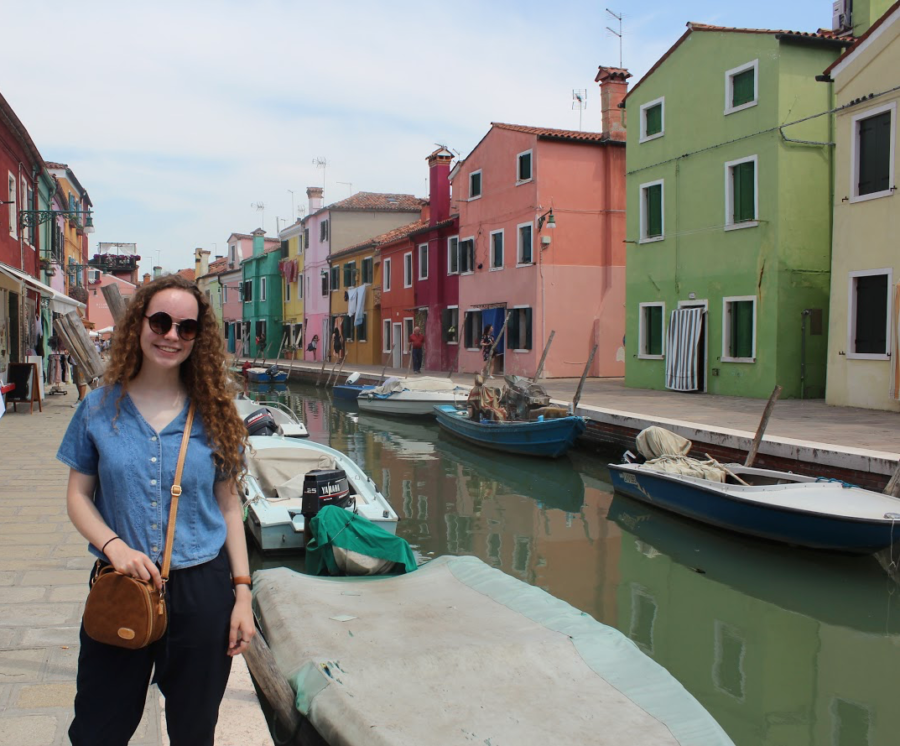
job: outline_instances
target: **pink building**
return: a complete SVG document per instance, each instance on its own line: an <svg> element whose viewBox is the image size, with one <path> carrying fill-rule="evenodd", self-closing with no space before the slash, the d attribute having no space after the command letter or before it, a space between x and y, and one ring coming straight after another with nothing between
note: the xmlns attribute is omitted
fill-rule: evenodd
<svg viewBox="0 0 900 746"><path fill-rule="evenodd" d="M498 344L498 372L533 377L550 333L556 332L542 372L543 377L580 377L594 344L599 346L588 375L605 377L624 376L625 226L625 142L618 102L626 92L625 73L604 78L602 134L495 123L469 156L455 167L451 175L453 202L459 214L459 312L463 346L458 370L475 373L483 367L479 341L484 327L491 323L497 336L509 312L507 334Z"/></svg>
<svg viewBox="0 0 900 746"><path fill-rule="evenodd" d="M88 291L87 310L88 317L94 324L97 331L113 326L115 322L102 291L103 287L110 285L118 286L120 295L124 298L131 296L137 288L135 284L95 269L88 269Z"/></svg>

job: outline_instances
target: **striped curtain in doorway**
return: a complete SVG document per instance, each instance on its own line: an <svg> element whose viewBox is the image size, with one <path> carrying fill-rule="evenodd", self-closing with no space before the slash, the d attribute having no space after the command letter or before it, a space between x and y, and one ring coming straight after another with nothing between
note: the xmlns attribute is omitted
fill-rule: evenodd
<svg viewBox="0 0 900 746"><path fill-rule="evenodd" d="M696 391L699 387L698 366L700 337L701 337L704 310L699 308L673 310L670 317L670 323L667 331L666 372L665 387L677 391Z"/></svg>
<svg viewBox="0 0 900 746"><path fill-rule="evenodd" d="M900 400L900 283L897 283L894 288L892 303L891 324L891 349L890 364L891 368L890 383L890 397L894 399Z"/></svg>

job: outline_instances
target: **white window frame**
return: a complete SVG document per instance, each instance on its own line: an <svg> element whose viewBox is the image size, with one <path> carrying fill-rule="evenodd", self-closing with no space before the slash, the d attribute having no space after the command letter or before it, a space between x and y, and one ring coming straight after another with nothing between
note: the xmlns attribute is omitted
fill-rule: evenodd
<svg viewBox="0 0 900 746"><path fill-rule="evenodd" d="M533 220L527 222L521 223L516 226L517 245L517 267L524 267L533 266L535 263L535 229ZM523 253L522 236L521 229L524 227L531 227L531 261L527 262L523 262Z"/></svg>
<svg viewBox="0 0 900 746"><path fill-rule="evenodd" d="M846 357L849 359L890 361L890 351L892 332L892 293L893 285L892 268L882 268L880 269L852 271L848 273L848 301L847 316L848 320ZM874 353L856 353L854 339L856 321L856 286L855 279L862 276L873 276L875 275L887 275L887 298L886 331L885 340L886 348L884 354Z"/></svg>
<svg viewBox="0 0 900 746"><path fill-rule="evenodd" d="M851 123L851 136L850 140L851 150L851 180L849 201L852 203L892 196L894 192L896 145L897 113L897 102L893 101L884 105L872 108L853 116ZM859 166L858 157L859 125L860 121L876 116L886 111L891 111L889 166L889 185L888 189L859 196L858 190L859 182Z"/></svg>
<svg viewBox="0 0 900 746"><path fill-rule="evenodd" d="M717 690L740 702L746 701L746 674L744 666L747 647L746 638L740 634L738 628L733 625L717 619L714 622L714 659L712 665L712 681ZM742 692L740 696L728 690L723 684L718 673L723 662L722 652L724 632L741 641L742 645L738 664L742 685Z"/></svg>
<svg viewBox="0 0 900 746"><path fill-rule="evenodd" d="M757 227L759 223L759 173L758 154L749 156L724 163L725 193L725 223L724 230L729 231ZM735 223L733 213L734 200L733 179L733 167L752 160L754 164L754 220Z"/></svg>
<svg viewBox="0 0 900 746"><path fill-rule="evenodd" d="M468 351L480 351L480 339L482 335L482 328L483 320L481 316L482 308L470 307L466 313L464 318L467 317L475 318L474 314L479 314L479 323L472 336L476 346L465 348ZM464 334L466 329L463 329L462 343L465 344Z"/></svg>
<svg viewBox="0 0 900 746"><path fill-rule="evenodd" d="M665 302L646 302L644 303L639 303L639 312L638 343L639 341L638 355L638 359L657 360L665 359L666 347L666 321ZM662 307L662 354L658 355L650 354L646 352L646 339L644 307Z"/></svg>
<svg viewBox="0 0 900 746"><path fill-rule="evenodd" d="M371 272L371 279L368 284L374 283L375 268L374 255L368 255L370 256L363 257L360 262L360 285L367 284L364 275L365 275L364 268L366 261L370 261L372 269Z"/></svg>
<svg viewBox="0 0 900 746"><path fill-rule="evenodd" d="M665 239L665 196L664 179L660 179L654 181L641 184L639 190L640 237L638 243L643 244L661 241ZM645 190L657 185L661 186L661 197L660 201L661 219L661 235L649 237L647 231L649 217L646 208Z"/></svg>
<svg viewBox="0 0 900 746"><path fill-rule="evenodd" d="M516 186L522 185L533 181L534 175L534 162L533 149L528 149L530 150L523 151L517 154L515 164L516 171L515 174L515 182ZM520 163L520 159L526 155L530 156L530 171L531 175L526 179L519 179Z"/></svg>
<svg viewBox="0 0 900 746"><path fill-rule="evenodd" d="M489 271L499 271L504 269L505 261L505 241L504 228L489 232ZM501 262L499 266L494 266L494 236L498 234L501 236L502 251L501 252Z"/></svg>
<svg viewBox="0 0 900 746"><path fill-rule="evenodd" d="M297 296L297 300L302 301L304 297L304 291L303 276L302 274L298 277L297 284L298 292Z"/></svg>
<svg viewBox="0 0 900 746"><path fill-rule="evenodd" d="M459 258L459 235L448 237L447 242L447 275L458 275L460 263ZM452 264L451 259L453 254L455 250L457 268L454 272L451 268ZM456 241L454 249L452 241Z"/></svg>
<svg viewBox="0 0 900 746"><path fill-rule="evenodd" d="M413 256L412 252L406 252L403 256L403 274L404 288L408 288L412 287L413 281Z"/></svg>
<svg viewBox="0 0 900 746"><path fill-rule="evenodd" d="M428 243L418 244L418 280L428 280L428 249L429 245ZM424 263L423 260L423 254L424 256Z"/></svg>
<svg viewBox="0 0 900 746"><path fill-rule="evenodd" d="M392 258L384 258L382 270L382 280L383 292L390 292L392 288L391 283L391 276Z"/></svg>
<svg viewBox="0 0 900 746"><path fill-rule="evenodd" d="M484 187L483 178L483 173L482 168L469 173L468 178L468 201L472 201L478 199L480 199L483 194ZM472 196L472 178L476 175L480 175L479 185L480 189L479 194Z"/></svg>
<svg viewBox="0 0 900 746"><path fill-rule="evenodd" d="M18 213L17 207L18 203L18 181L16 177L12 172L8 172L8 185L9 215L9 231L10 235L17 239L18 235L17 217Z"/></svg>
<svg viewBox="0 0 900 746"><path fill-rule="evenodd" d="M756 106L758 104L759 92L759 60L755 59L749 62L725 72L725 101L724 116L737 112ZM754 96L752 100L744 104L734 107L730 104L733 99L733 77L752 68L754 71Z"/></svg>
<svg viewBox="0 0 900 746"><path fill-rule="evenodd" d="M456 309L457 313L456 329L457 329L456 337L456 341L451 341L449 340L445 343L448 345L460 345L461 333L465 330L460 330L459 307L458 305L448 305L446 308L449 310Z"/></svg>
<svg viewBox="0 0 900 746"><path fill-rule="evenodd" d="M511 349L513 353L520 354L530 354L535 350L525 348L513 347L507 344L507 349ZM533 307L529 305L514 305L511 310L515 312L524 309L533 309ZM534 348L534 320L535 316L532 312L532 345ZM509 329L508 327L504 334L508 340L509 334Z"/></svg>
<svg viewBox="0 0 900 746"><path fill-rule="evenodd" d="M757 323L758 313L757 296L730 296L723 298L722 315L722 347L721 362L736 363L756 363L758 327ZM751 352L751 357L730 357L729 352L730 335L731 325L730 321L731 313L730 304L734 302L746 302L751 301L753 305L753 334Z"/></svg>
<svg viewBox="0 0 900 746"><path fill-rule="evenodd" d="M236 245L234 244L229 245L230 255L230 263L233 265L237 262Z"/></svg>
<svg viewBox="0 0 900 746"><path fill-rule="evenodd" d="M659 616L659 605L654 596L646 589L638 584L632 583L630 587L631 594L631 611L628 635L629 639L643 651L649 655L653 654L655 646L655 624ZM636 612L638 606L637 601L639 597L645 598L649 600L653 607L653 617L649 626L649 645L646 645L641 641L636 640L634 636L637 626L638 618Z"/></svg>
<svg viewBox="0 0 900 746"><path fill-rule="evenodd" d="M267 278L264 276L260 278L260 293L259 302L265 302L267 298Z"/></svg>
<svg viewBox="0 0 900 746"><path fill-rule="evenodd" d="M661 97L646 103L640 107L640 132L639 143L644 143L662 137L665 133L665 97ZM661 128L660 132L652 135L645 135L646 129L646 112L655 106L660 104L661 110Z"/></svg>
<svg viewBox="0 0 900 746"><path fill-rule="evenodd" d="M410 352L409 341L409 337L412 333L415 326L415 322L414 317L404 317L402 321L402 350L403 354L407 354Z"/></svg>
<svg viewBox="0 0 900 746"><path fill-rule="evenodd" d="M841 742L841 735L839 731L841 724L837 710L839 701L862 710L866 711L868 723L867 738L865 742L865 746L871 744L872 727L874 722L874 713L872 707L864 703L834 695L831 700L830 711L832 723L832 743L837 744Z"/></svg>
<svg viewBox="0 0 900 746"><path fill-rule="evenodd" d="M221 291L222 289L221 298L222 303L223 307L228 301L227 299L228 293L228 288L227 284L221 284Z"/></svg>
<svg viewBox="0 0 900 746"><path fill-rule="evenodd" d="M391 346L391 325L392 321L389 317L383 320L382 345L382 352L389 353L392 351Z"/></svg>
<svg viewBox="0 0 900 746"><path fill-rule="evenodd" d="M462 254L461 250L462 248L462 244L467 241L472 241L473 252L471 268L464 272L460 271L459 273L461 276L474 274L475 270L475 257L476 251L475 236L469 236L459 240L460 259L459 264L461 267L462 259L461 261Z"/></svg>

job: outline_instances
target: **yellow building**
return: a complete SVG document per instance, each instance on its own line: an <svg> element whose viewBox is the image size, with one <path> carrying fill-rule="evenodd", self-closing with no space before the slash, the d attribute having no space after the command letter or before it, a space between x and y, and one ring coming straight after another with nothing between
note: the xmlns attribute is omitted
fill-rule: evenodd
<svg viewBox="0 0 900 746"><path fill-rule="evenodd" d="M81 219L64 220L63 239L63 261L66 267L76 266L64 272L67 294L85 303L87 299L86 287L87 283L88 243L87 236L87 213L93 205L88 194L67 164L48 162L47 167L50 173L56 177L67 210L86 213ZM76 287L84 288L83 293L71 291Z"/></svg>
<svg viewBox="0 0 900 746"><path fill-rule="evenodd" d="M384 363L382 348L380 309L376 307L373 287L380 287L380 264L375 265L375 250L382 235L340 251L328 257L331 276L329 286L335 290L331 292L330 307L331 329L339 325L345 342L346 364L380 365ZM356 303L362 299L362 312L349 315L349 306Z"/></svg>
<svg viewBox="0 0 900 746"><path fill-rule="evenodd" d="M900 68L900 4L896 3L862 35L857 43L824 72L834 81L835 106L841 108L835 118L834 230L833 235L826 401L830 404L900 412L900 352L897 345L900 332L900 252L897 237L900 233L900 195L896 194L899 159L897 72Z"/></svg>
<svg viewBox="0 0 900 746"><path fill-rule="evenodd" d="M303 225L298 221L280 232L279 237L282 243L284 258L281 263L283 311L283 327L282 336L287 332L290 336L285 339L285 352L303 351L304 296L309 293L309 288L304 287L303 275L305 251ZM302 354L296 356L302 359Z"/></svg>

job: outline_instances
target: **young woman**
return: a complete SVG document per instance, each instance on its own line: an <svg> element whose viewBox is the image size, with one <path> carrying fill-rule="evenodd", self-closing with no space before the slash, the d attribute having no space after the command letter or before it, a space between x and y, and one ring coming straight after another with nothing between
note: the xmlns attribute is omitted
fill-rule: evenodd
<svg viewBox="0 0 900 746"><path fill-rule="evenodd" d="M344 342L343 335L339 323L333 328L333 349L337 360L339 361L343 358Z"/></svg>
<svg viewBox="0 0 900 746"><path fill-rule="evenodd" d="M489 365L492 365L491 356L491 348L494 343L493 328L490 324L484 327L483 334L480 341L480 345L484 363L484 374L487 374L489 378L493 378L492 372Z"/></svg>
<svg viewBox="0 0 900 746"><path fill-rule="evenodd" d="M233 656L245 652L254 633L247 552L237 482L242 473L246 430L234 407L226 376L223 345L211 307L193 282L171 274L143 286L134 295L114 337L103 387L90 393L76 411L56 457L71 468L67 494L68 515L101 565L109 562L118 571L162 585L159 567L163 555L171 488L190 402L197 405L184 467L169 579L166 590L169 621L165 636L147 648L131 650L98 643L81 631L74 719L68 733L72 744L127 744L141 720L151 673L166 699L167 726L172 744L213 745L215 727Z"/></svg>

